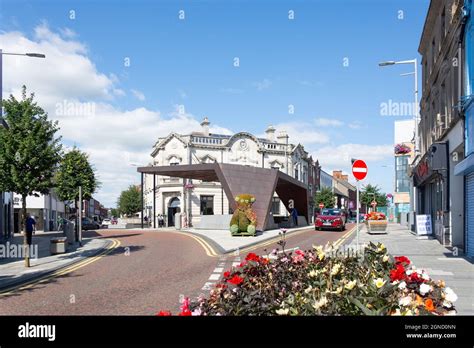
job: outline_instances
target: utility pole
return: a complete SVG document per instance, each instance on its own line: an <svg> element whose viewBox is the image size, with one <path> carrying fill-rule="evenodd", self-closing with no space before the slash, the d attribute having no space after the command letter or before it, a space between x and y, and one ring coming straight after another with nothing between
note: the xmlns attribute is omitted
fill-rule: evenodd
<svg viewBox="0 0 474 348"><path fill-rule="evenodd" d="M79 212L78 229L77 240L79 244L79 246L82 246L82 186L79 186Z"/></svg>

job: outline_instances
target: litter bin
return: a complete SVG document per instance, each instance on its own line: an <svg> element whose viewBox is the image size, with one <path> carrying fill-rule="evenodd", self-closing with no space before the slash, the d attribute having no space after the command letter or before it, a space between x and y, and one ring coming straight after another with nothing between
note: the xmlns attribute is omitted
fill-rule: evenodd
<svg viewBox="0 0 474 348"><path fill-rule="evenodd" d="M69 221L67 221L64 225L64 233L67 239L68 244L74 244L75 242L75 222Z"/></svg>
<svg viewBox="0 0 474 348"><path fill-rule="evenodd" d="M58 237L54 238L51 238L50 243L50 251L52 255L65 253L66 252L66 248L67 238L65 237Z"/></svg>

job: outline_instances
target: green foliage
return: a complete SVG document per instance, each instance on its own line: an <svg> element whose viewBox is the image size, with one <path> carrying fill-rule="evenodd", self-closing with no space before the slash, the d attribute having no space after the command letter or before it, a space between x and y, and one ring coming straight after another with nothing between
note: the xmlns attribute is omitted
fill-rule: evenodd
<svg viewBox="0 0 474 348"><path fill-rule="evenodd" d="M380 193L380 189L377 185L373 185L369 184L365 186L364 186L361 192L360 193L360 203L369 206L373 200L375 194L375 198L378 207L386 206L388 205L388 201L385 193Z"/></svg>
<svg viewBox="0 0 474 348"><path fill-rule="evenodd" d="M240 211L238 212L239 224L239 230L242 231L247 231L247 228L250 222L250 221L247 217L244 211Z"/></svg>
<svg viewBox="0 0 474 348"><path fill-rule="evenodd" d="M323 203L325 208L330 208L334 207L335 201L335 197L336 197L332 191L332 189L327 187L323 187L320 191L316 193L314 199L316 206L317 206L321 203Z"/></svg>
<svg viewBox="0 0 474 348"><path fill-rule="evenodd" d="M84 199L90 199L97 188L99 184L96 178L93 168L89 162L88 155L82 152L78 149L74 147L71 151L65 154L60 163L56 176L56 190L60 199L65 200L77 201L79 198L79 186L82 186L82 195Z"/></svg>
<svg viewBox="0 0 474 348"><path fill-rule="evenodd" d="M122 191L118 200L118 209L120 213L129 216L133 215L141 210L141 190L136 186L132 185L126 190Z"/></svg>
<svg viewBox="0 0 474 348"><path fill-rule="evenodd" d="M239 226L236 224L232 224L230 228L231 233L234 234L238 232L239 232Z"/></svg>
<svg viewBox="0 0 474 348"><path fill-rule="evenodd" d="M0 191L10 191L15 192L25 197L38 193L47 194L53 185L54 172L60 160L62 148L59 137L55 137L58 127L57 122L48 121L47 113L34 101L34 93L27 97L25 85L22 91L22 100L17 100L12 94L9 99L2 102L5 112L5 118L9 128L0 127Z"/></svg>
<svg viewBox="0 0 474 348"><path fill-rule="evenodd" d="M256 227L253 225L248 225L247 230L247 232L251 234L255 234L256 232Z"/></svg>
<svg viewBox="0 0 474 348"><path fill-rule="evenodd" d="M115 217L119 217L120 214L118 209L116 208L112 208L111 211L111 215Z"/></svg>

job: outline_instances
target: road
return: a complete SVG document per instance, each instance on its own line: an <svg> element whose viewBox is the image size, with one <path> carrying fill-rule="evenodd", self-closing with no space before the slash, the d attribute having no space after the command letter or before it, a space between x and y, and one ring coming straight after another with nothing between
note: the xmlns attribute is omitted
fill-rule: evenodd
<svg viewBox="0 0 474 348"><path fill-rule="evenodd" d="M171 310L175 314L179 308L179 298L181 294L192 298L206 292L204 285L215 283L221 273L232 266L240 258L234 254L211 257L202 244L194 238L171 231L162 231L158 232L130 230L101 230L85 232L85 236L116 239L120 241L120 246L96 261L62 276L52 278L26 289L14 291L7 295L0 295L0 315L152 315L163 309ZM314 244L324 244L336 241L348 232L316 231L312 227L287 237L286 249L298 248L309 249ZM260 245L241 250L241 259L250 251L263 255L277 246L275 240L267 245ZM347 225L348 230L353 226Z"/></svg>

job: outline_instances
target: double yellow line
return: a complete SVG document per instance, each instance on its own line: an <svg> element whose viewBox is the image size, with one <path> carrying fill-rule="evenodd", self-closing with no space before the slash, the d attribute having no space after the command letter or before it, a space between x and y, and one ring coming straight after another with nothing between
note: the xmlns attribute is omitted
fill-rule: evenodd
<svg viewBox="0 0 474 348"><path fill-rule="evenodd" d="M206 253L209 257L218 257L219 255L209 243L204 239L196 235L189 233L177 232L175 233L190 237L197 241L204 249Z"/></svg>
<svg viewBox="0 0 474 348"><path fill-rule="evenodd" d="M0 291L0 297L11 294L15 291L19 291L27 289L37 284L45 282L50 279L64 275L70 273L88 265L98 260L104 256L108 254L113 250L120 246L121 242L117 239L107 239L112 242L110 245L98 254L90 258L87 258L82 261L78 262L66 267L45 275L39 278L33 279L25 283L19 285L13 286L4 290Z"/></svg>
<svg viewBox="0 0 474 348"><path fill-rule="evenodd" d="M356 229L356 226L355 226L350 230L343 236L336 241L333 245L334 248L337 248L343 244L350 236Z"/></svg>

